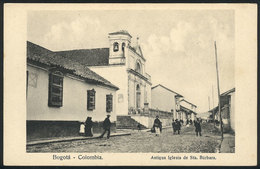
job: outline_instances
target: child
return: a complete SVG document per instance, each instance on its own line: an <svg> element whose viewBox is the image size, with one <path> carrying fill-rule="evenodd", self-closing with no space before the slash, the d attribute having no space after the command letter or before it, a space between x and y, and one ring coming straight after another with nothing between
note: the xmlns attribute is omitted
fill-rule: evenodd
<svg viewBox="0 0 260 169"><path fill-rule="evenodd" d="M85 128L85 126L83 122L81 122L80 125L80 129L79 134L80 136L84 136Z"/></svg>

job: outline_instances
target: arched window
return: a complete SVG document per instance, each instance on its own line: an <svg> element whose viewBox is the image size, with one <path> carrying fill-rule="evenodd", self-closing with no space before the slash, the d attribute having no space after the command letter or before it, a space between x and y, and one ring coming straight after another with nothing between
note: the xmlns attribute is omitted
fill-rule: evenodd
<svg viewBox="0 0 260 169"><path fill-rule="evenodd" d="M140 108L141 96L141 92L139 84L136 86L136 108Z"/></svg>
<svg viewBox="0 0 260 169"><path fill-rule="evenodd" d="M142 74L141 66L139 62L136 62L136 66L135 71L141 74Z"/></svg>
<svg viewBox="0 0 260 169"><path fill-rule="evenodd" d="M119 50L119 46L118 42L115 42L113 45L113 51L116 52Z"/></svg>
<svg viewBox="0 0 260 169"><path fill-rule="evenodd" d="M125 43L123 41L122 46L122 50L124 53L125 47Z"/></svg>

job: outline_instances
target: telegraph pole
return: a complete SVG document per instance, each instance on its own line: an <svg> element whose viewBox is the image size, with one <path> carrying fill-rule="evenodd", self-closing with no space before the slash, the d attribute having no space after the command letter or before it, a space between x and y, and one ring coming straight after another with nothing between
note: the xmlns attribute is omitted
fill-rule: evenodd
<svg viewBox="0 0 260 169"><path fill-rule="evenodd" d="M218 105L219 111L218 109L219 113L220 121L221 137L223 141L223 123L222 125L223 121L222 123L221 109L220 104L221 106L220 93L219 81L218 66L217 51L216 40L214 43L215 47L215 51L216 65L217 79L218 94L219 101Z"/></svg>
<svg viewBox="0 0 260 169"><path fill-rule="evenodd" d="M208 96L208 100L209 110L210 112L210 96Z"/></svg>
<svg viewBox="0 0 260 169"><path fill-rule="evenodd" d="M213 120L214 128L216 125L215 120L214 107L214 89L212 84L212 102L213 106L212 104L213 108L212 106L213 110L212 112Z"/></svg>
<svg viewBox="0 0 260 169"><path fill-rule="evenodd" d="M212 84L212 105L214 109L214 89Z"/></svg>

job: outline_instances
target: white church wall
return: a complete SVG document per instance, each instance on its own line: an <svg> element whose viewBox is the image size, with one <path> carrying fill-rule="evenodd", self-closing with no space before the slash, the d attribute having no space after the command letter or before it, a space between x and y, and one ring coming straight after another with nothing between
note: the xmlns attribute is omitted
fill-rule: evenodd
<svg viewBox="0 0 260 169"><path fill-rule="evenodd" d="M119 89L116 93L116 103L117 115L128 115L128 77L126 69L126 67L121 65L113 65L115 66L109 65L111 66L98 66L94 67L94 66L88 68L100 75L111 82L113 84L120 88Z"/></svg>
<svg viewBox="0 0 260 169"><path fill-rule="evenodd" d="M175 112L175 94L159 86L157 87L152 89L151 93L152 103L152 108L156 109L158 108L159 110L171 112L171 110L174 110Z"/></svg>

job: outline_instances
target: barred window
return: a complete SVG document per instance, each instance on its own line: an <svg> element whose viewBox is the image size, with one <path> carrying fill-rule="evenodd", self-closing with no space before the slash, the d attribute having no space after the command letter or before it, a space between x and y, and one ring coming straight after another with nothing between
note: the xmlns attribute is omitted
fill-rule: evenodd
<svg viewBox="0 0 260 169"><path fill-rule="evenodd" d="M88 90L87 93L87 110L94 110L95 108L95 94L96 92L93 88L92 90Z"/></svg>
<svg viewBox="0 0 260 169"><path fill-rule="evenodd" d="M53 107L62 107L63 95L63 74L61 72L57 71L56 71L49 74L49 93L48 106Z"/></svg>
<svg viewBox="0 0 260 169"><path fill-rule="evenodd" d="M106 96L106 112L112 112L113 110L113 95L111 94L107 95Z"/></svg>

